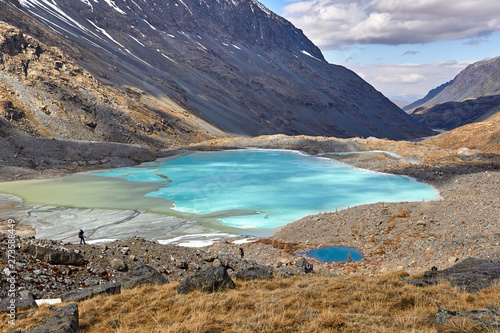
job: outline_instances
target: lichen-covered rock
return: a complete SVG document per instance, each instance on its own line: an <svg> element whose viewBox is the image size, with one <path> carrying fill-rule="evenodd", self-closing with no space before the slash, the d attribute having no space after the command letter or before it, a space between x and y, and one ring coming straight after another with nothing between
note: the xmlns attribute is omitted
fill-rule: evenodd
<svg viewBox="0 0 500 333"><path fill-rule="evenodd" d="M164 284L168 282L166 278L160 273L153 268L141 262L132 266L124 277L119 280L120 285L124 289L131 289L137 286L142 285L160 284Z"/></svg>
<svg viewBox="0 0 500 333"><path fill-rule="evenodd" d="M29 308L38 307L38 306L34 299L33 295L30 291L24 290L19 292L19 293L15 299L15 303L11 302L12 298L8 298L0 300L0 312L9 312L13 306L10 304L14 304L16 311L28 309Z"/></svg>
<svg viewBox="0 0 500 333"><path fill-rule="evenodd" d="M50 264L57 265L73 265L78 266L85 265L86 263L85 259L80 253L72 252L62 249L58 249L51 247L47 247L36 244L26 242L22 244L22 251L30 254L36 258L45 261Z"/></svg>
<svg viewBox="0 0 500 333"><path fill-rule="evenodd" d="M196 290L200 290L206 292L215 292L222 291L228 289L234 289L236 286L233 280L229 276L225 267L211 267L198 272L197 272L192 276L190 276L181 281L181 282L176 289L179 294L186 294L192 291Z"/></svg>
<svg viewBox="0 0 500 333"><path fill-rule="evenodd" d="M110 265L112 269L122 272L126 272L128 269L128 267L126 263L121 259L117 258L113 258L110 262Z"/></svg>
<svg viewBox="0 0 500 333"><path fill-rule="evenodd" d="M435 284L443 280L448 280L453 287L458 287L469 292L475 292L495 284L500 280L500 264L484 259L469 258L447 269L441 270L434 269L430 271L426 271L422 279L409 280L403 279L405 282L419 286L423 286Z"/></svg>
<svg viewBox="0 0 500 333"><path fill-rule="evenodd" d="M84 300L93 298L100 295L108 295L119 294L121 291L121 285L118 283L111 283L107 284L104 284L72 291L65 293L60 297L63 302L79 302Z"/></svg>
<svg viewBox="0 0 500 333"><path fill-rule="evenodd" d="M468 311L463 311L459 310L455 311L450 311L445 309L439 308L436 314L432 320L435 324L439 325L443 325L450 320L459 317L466 318L470 320L475 324L485 330L492 329L500 329L500 309L492 309L488 308L476 310Z"/></svg>
<svg viewBox="0 0 500 333"><path fill-rule="evenodd" d="M44 319L43 319L41 323L32 328L27 330L26 333L45 333L49 332L54 333L74 333L79 332L79 327L78 306L75 302L68 305L58 309L50 316Z"/></svg>
<svg viewBox="0 0 500 333"><path fill-rule="evenodd" d="M236 278L244 280L258 280L269 279L273 277L273 270L270 266L258 265L253 265L255 266L250 266L240 270L235 274Z"/></svg>

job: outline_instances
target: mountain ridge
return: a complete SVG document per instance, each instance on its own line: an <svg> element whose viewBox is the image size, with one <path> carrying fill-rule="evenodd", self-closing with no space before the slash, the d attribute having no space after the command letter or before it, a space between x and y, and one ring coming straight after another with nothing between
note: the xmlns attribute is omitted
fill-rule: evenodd
<svg viewBox="0 0 500 333"><path fill-rule="evenodd" d="M221 1L186 1L157 4L150 1L143 1L135 8L134 2L128 0L109 2L24 0L19 2L24 14L35 18L67 37L78 51L78 62L105 83L130 85L157 97L168 96L188 111L228 133L251 136L274 133L320 135L344 137L359 136L372 136L402 139L430 134L429 130L406 116L401 110L349 69L326 63L320 50L289 22L268 10L255 0Z"/></svg>
<svg viewBox="0 0 500 333"><path fill-rule="evenodd" d="M481 97L500 94L500 56L493 58L479 61L469 65L456 76L453 80L430 91L428 95L421 100L413 103L403 109L410 112L418 108L427 107L448 102L459 102L468 99L475 99Z"/></svg>

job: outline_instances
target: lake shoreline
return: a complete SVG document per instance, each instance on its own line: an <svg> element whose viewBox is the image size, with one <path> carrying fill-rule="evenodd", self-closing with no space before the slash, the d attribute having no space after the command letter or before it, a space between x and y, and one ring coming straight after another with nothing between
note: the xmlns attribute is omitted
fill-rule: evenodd
<svg viewBox="0 0 500 333"><path fill-rule="evenodd" d="M270 238L278 242L297 243L304 249L340 245L359 248L366 256L362 263L316 264L336 274L376 274L397 270L406 270L417 274L435 265L441 268L449 267L457 260L463 260L466 255L499 260L498 234L491 231L490 225L499 222L490 219L487 224L474 220L483 211L491 216L500 216L500 212L497 202L487 203L492 200L488 194L499 196L499 156L493 156L476 151L467 151L465 155L459 151L445 150L420 143L372 139L345 139L304 137L290 137L279 135L251 139L239 138L217 140L174 149L158 150L126 146L117 157L112 154L117 149L103 149L109 144L94 144L99 148L91 161L66 167L62 158L52 166L31 169L20 165L1 165L1 180L48 178L76 172L131 165L173 155L182 151L240 149L249 147L299 150L313 155L332 152L374 150L389 151L402 157L398 158L382 152L347 155L336 155L335 159L353 166L377 171L409 176L434 186L443 194L443 200L432 203L409 203L373 204L344 210L342 219L336 219L334 215L320 214L292 223ZM485 207L469 214L463 213L470 226L460 231L459 243L447 242L443 231L458 227L445 217L451 211L444 204L458 204L459 199L452 197L460 192L465 197L477 197L468 204L477 205L481 202L486 202ZM365 210L374 211L373 219L384 217L383 212L389 210L394 217L402 210L410 210L408 218L396 218L396 225L386 233L388 226L382 231L373 231L382 235L378 241L385 246L380 246L364 247L374 242L365 235L359 236L368 224L371 231L371 222L365 225L359 225L360 217L366 218ZM339 222L344 223L344 229L350 232L340 232L334 237L319 236L313 233L304 233L303 224L309 231L323 224L332 230ZM429 245L423 250L425 255L419 252L411 252L412 244L388 245L415 233L423 234L421 239L433 238L432 244L417 240L413 247ZM280 258L261 250L253 253L251 244L244 245L258 262L274 264ZM461 252L453 248L460 243L469 243L475 241ZM215 251L223 250L225 243L219 243L212 246ZM474 189L470 184L480 184L480 189ZM106 159L98 159L99 155L107 155ZM486 234L486 241L479 244L478 239L484 239ZM431 221L440 221L438 227ZM415 214L426 215L420 219Z"/></svg>

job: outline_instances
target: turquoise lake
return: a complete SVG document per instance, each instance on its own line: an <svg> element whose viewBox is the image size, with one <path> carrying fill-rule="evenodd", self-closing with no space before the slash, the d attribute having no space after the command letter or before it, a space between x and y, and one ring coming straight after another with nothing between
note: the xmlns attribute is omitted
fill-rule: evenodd
<svg viewBox="0 0 500 333"><path fill-rule="evenodd" d="M153 190L147 193L145 197L166 199L174 203L172 210L206 216L216 216L221 224L232 228L245 229L276 229L308 215L333 211L351 206L379 202L420 201L438 200L440 196L436 189L407 177L380 173L352 167L334 160L307 155L296 151L243 149L217 152L197 152L162 161L147 163L137 167L121 168L92 173L96 176L117 178L135 182L156 184Z"/></svg>

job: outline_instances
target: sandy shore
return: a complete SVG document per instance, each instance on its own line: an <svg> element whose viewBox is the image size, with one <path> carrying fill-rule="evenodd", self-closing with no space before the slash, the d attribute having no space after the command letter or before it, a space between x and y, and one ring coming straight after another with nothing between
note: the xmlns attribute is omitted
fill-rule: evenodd
<svg viewBox="0 0 500 333"><path fill-rule="evenodd" d="M419 273L435 265L441 269L452 265L457 261L470 257L485 258L500 262L500 156L463 149L447 150L419 143L371 139L346 139L299 137L290 137L279 135L252 139L233 138L207 142L182 148L194 150L232 149L249 147L281 149L293 149L336 159L354 166L379 171L407 175L435 186L442 195L442 201L406 203L380 203L355 207L341 211L307 217L286 226L271 238L277 242L296 243L299 248L306 249L335 245L356 247L363 251L365 258L362 262L352 263L324 264L317 262L315 267L339 274L375 274L398 270L405 270L411 273ZM23 160L23 165L16 165L15 161L2 166L2 179L49 177L78 171L122 165L133 165L142 161L172 154L172 150L154 151L138 147L129 147L115 159L113 153L116 149L95 144L105 159L92 159L100 163L88 163L83 157L79 164L57 161L58 155L53 156L52 162L55 166L48 165L31 170ZM277 246L250 243L244 245L247 255L257 262L276 265L283 257L283 251ZM211 246L210 251L223 252L228 244L224 242ZM368 150L380 152L344 155L330 154L334 152L354 152ZM131 154L135 159L127 159L127 154ZM390 155L379 151L390 151Z"/></svg>

